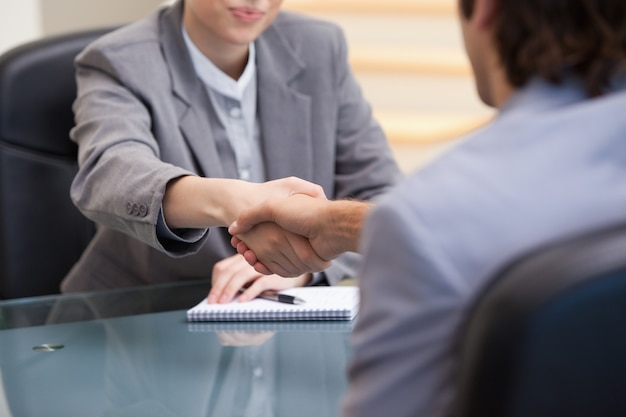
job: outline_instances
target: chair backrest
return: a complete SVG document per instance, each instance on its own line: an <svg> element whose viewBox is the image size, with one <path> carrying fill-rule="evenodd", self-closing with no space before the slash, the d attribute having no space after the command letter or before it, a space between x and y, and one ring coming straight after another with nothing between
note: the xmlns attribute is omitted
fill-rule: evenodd
<svg viewBox="0 0 626 417"><path fill-rule="evenodd" d="M74 123L71 107L76 94L73 59L86 45L111 29L99 29L38 40L13 49L0 56L0 298L11 298L59 293L59 283L78 258L94 233L94 225L83 217L73 205L69 196L69 188L77 169L76 159L77 147L69 138L69 132Z"/></svg>
<svg viewBox="0 0 626 417"><path fill-rule="evenodd" d="M626 295L626 226L619 226L560 243L525 257L500 273L475 306L462 340L461 367L455 417L511 417L515 416L550 417L626 416Z"/></svg>

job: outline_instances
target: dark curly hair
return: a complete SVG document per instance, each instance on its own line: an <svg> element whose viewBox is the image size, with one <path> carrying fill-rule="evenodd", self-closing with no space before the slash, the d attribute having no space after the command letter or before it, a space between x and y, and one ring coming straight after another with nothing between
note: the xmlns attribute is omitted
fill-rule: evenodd
<svg viewBox="0 0 626 417"><path fill-rule="evenodd" d="M626 65L626 0L499 0L494 22L496 47L509 82L516 87L521 87L532 77L539 76L553 83L559 83L566 73L573 74L583 80L586 90L590 96L599 96L605 91L614 76L625 73ZM460 10L464 17L471 18L475 0L460 0Z"/></svg>

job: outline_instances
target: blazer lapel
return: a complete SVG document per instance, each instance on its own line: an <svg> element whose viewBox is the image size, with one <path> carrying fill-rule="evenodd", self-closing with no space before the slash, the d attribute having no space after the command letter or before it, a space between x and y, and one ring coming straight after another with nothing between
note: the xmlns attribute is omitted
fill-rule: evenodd
<svg viewBox="0 0 626 417"><path fill-rule="evenodd" d="M295 90L290 84L305 67L293 53L287 42L274 28L270 26L256 42L257 60L258 109L267 180L293 176L313 181L313 153L311 133L311 98ZM165 58L171 70L173 94L177 102L176 107L179 113L180 127L196 159L200 175L211 177L224 177L225 173L220 160L216 142L212 135L208 117L205 113L212 105L207 93L196 75L181 32L183 1L173 5L162 17L161 42Z"/></svg>
<svg viewBox="0 0 626 417"><path fill-rule="evenodd" d="M305 67L292 52L288 44L274 28L270 26L256 42L258 87L258 110L260 117L262 142L267 178L269 180L291 176L295 176L308 180L313 180L313 153L311 133L311 98L293 89L290 84Z"/></svg>
<svg viewBox="0 0 626 417"><path fill-rule="evenodd" d="M198 174L208 177L224 177L216 142L213 137L208 115L206 113L211 105L207 92L198 78L186 48L182 34L182 20L183 2L179 1L162 15L160 39L165 59L168 64L172 81L172 90L179 119L180 128L195 158L195 163L199 171Z"/></svg>

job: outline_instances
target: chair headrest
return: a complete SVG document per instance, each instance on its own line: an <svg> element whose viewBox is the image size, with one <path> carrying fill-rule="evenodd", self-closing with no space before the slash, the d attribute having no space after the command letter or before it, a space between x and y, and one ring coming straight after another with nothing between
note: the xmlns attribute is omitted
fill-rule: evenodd
<svg viewBox="0 0 626 417"><path fill-rule="evenodd" d="M41 39L15 48L0 56L0 139L2 143L25 148L32 150L76 157L76 146L69 138L69 132L74 124L73 113L71 107L76 95L74 58L86 45L111 29L98 29Z"/></svg>

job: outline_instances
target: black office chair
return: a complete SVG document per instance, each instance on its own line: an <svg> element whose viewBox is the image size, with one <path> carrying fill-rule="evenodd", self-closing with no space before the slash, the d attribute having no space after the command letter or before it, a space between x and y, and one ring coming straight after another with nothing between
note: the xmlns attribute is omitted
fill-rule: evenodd
<svg viewBox="0 0 626 417"><path fill-rule="evenodd" d="M94 225L85 219L73 205L69 196L69 188L76 171L76 145L68 138L73 122L72 104L76 93L73 59L86 45L111 29L99 29L38 40L8 51L0 57L0 299L58 293L60 282L80 255L94 233Z"/></svg>
<svg viewBox="0 0 626 417"><path fill-rule="evenodd" d="M579 237L525 257L500 274L478 302L471 316L463 338L458 396L453 415L457 417L622 417L626 416L626 225Z"/></svg>

